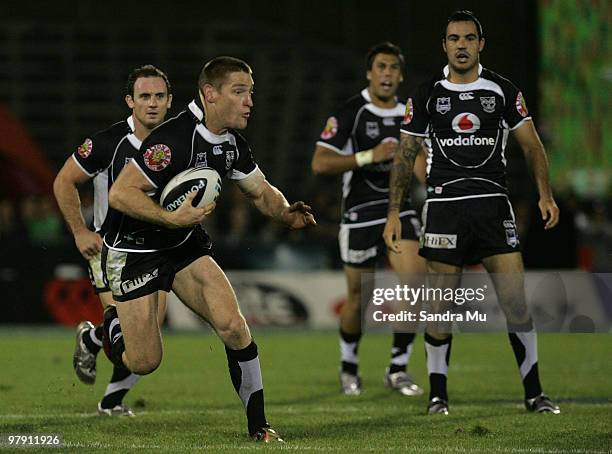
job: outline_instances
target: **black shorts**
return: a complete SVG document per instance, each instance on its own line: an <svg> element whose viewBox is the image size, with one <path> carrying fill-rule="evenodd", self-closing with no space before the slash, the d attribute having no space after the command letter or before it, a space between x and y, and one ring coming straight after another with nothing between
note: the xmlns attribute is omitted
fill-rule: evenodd
<svg viewBox="0 0 612 454"><path fill-rule="evenodd" d="M167 292L171 290L175 276L178 272L199 258L211 254L211 242L207 234L200 229L195 229L189 238L181 245L174 248L151 252L127 252L111 250L105 244L103 248L102 261L114 300L119 302L132 300L162 290Z"/></svg>
<svg viewBox="0 0 612 454"><path fill-rule="evenodd" d="M377 260L381 257L386 256L387 248L382 235L385 228L386 218L354 224L341 224L339 234L339 245L342 262L346 265L354 267L374 267ZM420 236L421 225L414 209L401 214L402 229L402 239L418 241Z"/></svg>
<svg viewBox="0 0 612 454"><path fill-rule="evenodd" d="M88 271L90 280L96 294L104 293L111 291L107 281L102 264L102 253L100 252L88 261Z"/></svg>
<svg viewBox="0 0 612 454"><path fill-rule="evenodd" d="M493 255L514 252L520 252L520 245L515 223L515 219L511 204L505 195L454 200L431 199L426 201L422 214L424 234L421 239L420 255L431 261L435 261L457 266L479 263L482 259Z"/></svg>

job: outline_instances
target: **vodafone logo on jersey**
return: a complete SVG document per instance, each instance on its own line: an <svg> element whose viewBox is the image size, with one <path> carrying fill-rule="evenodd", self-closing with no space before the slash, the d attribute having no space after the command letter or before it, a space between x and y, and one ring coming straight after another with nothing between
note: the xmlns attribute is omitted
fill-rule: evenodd
<svg viewBox="0 0 612 454"><path fill-rule="evenodd" d="M452 128L455 132L462 133L473 133L480 129L480 119L475 115L471 113L461 113L453 118L452 123Z"/></svg>

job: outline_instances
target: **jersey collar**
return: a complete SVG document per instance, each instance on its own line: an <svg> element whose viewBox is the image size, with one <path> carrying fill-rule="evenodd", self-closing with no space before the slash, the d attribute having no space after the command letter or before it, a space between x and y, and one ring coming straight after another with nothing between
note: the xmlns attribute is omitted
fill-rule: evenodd
<svg viewBox="0 0 612 454"><path fill-rule="evenodd" d="M132 115L130 115L127 119L126 121L129 126L130 129L132 133L135 131L135 127L134 120Z"/></svg>
<svg viewBox="0 0 612 454"><path fill-rule="evenodd" d="M200 99L199 92L196 97L189 103L188 108L189 110L196 119L200 122L202 122L204 117L204 109Z"/></svg>
<svg viewBox="0 0 612 454"><path fill-rule="evenodd" d="M404 116L405 106L397 101L397 97L395 98L396 106L392 108L383 108L376 106L372 103L370 95L367 87L361 91L361 95L367 102L366 109L381 117Z"/></svg>

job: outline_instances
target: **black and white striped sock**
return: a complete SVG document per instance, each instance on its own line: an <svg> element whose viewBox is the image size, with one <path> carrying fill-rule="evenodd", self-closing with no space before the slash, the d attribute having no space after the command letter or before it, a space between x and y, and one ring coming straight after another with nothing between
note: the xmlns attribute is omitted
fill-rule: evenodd
<svg viewBox="0 0 612 454"><path fill-rule="evenodd" d="M411 355L413 347L413 342L415 338L415 333L403 333L397 332L393 334L393 344L391 352L391 359L389 369L389 373L393 373L405 371Z"/></svg>
<svg viewBox="0 0 612 454"><path fill-rule="evenodd" d="M122 355L125 350L125 347L119 319L115 306L110 306L105 310L104 317L104 330L105 334L103 343L104 345L105 352L114 365L119 368L126 368L122 359Z"/></svg>
<svg viewBox="0 0 612 454"><path fill-rule="evenodd" d="M257 431L264 427L269 427L265 415L264 402L263 383L258 355L257 346L253 340L248 346L240 350L235 350L229 349L226 345L226 352L230 376L234 387L245 407L248 425L249 434L253 434Z"/></svg>
<svg viewBox="0 0 612 454"><path fill-rule="evenodd" d="M434 397L438 397L448 402L447 387L447 378L452 342L452 335L449 335L446 339L440 340L434 338L426 333L424 337L425 341L425 347L428 373L429 375L430 389L429 400L433 399Z"/></svg>
<svg viewBox="0 0 612 454"><path fill-rule="evenodd" d="M340 343L341 365L341 371L353 375L358 375L358 353L359 343L362 333L353 334L347 333L340 329Z"/></svg>
<svg viewBox="0 0 612 454"><path fill-rule="evenodd" d="M103 409L111 409L121 404L124 397L127 393L138 381L141 377L140 375L134 374L127 369L114 366L111 379L105 391L104 396L100 404Z"/></svg>
<svg viewBox="0 0 612 454"><path fill-rule="evenodd" d="M542 394L542 389L539 378L538 365L537 336L531 318L526 324L520 325L513 325L508 322L508 335L519 369L521 376L525 394L525 399L530 399Z"/></svg>
<svg viewBox="0 0 612 454"><path fill-rule="evenodd" d="M82 335L82 339L85 345L89 351L95 355L97 355L101 348L103 344L103 325L101 324L92 329L89 329L84 331Z"/></svg>

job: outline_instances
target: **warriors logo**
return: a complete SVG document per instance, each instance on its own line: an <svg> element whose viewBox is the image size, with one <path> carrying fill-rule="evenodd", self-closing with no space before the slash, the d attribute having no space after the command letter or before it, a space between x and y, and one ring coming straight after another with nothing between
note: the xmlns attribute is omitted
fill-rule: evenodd
<svg viewBox="0 0 612 454"><path fill-rule="evenodd" d="M327 140L332 138L336 135L338 127L338 123L336 118L332 116L328 119L325 127L322 133L321 134L321 139Z"/></svg>
<svg viewBox="0 0 612 454"><path fill-rule="evenodd" d="M91 154L93 147L93 143L91 139L87 138L77 149L77 153L83 158L87 158Z"/></svg>
<svg viewBox="0 0 612 454"><path fill-rule="evenodd" d="M154 171L160 171L164 169L170 163L171 159L171 151L169 147L164 144L157 144L149 147L144 154L144 161L146 166L150 169Z"/></svg>
<svg viewBox="0 0 612 454"><path fill-rule="evenodd" d="M403 120L403 124L405 125L410 124L413 118L413 103L412 98L408 98L406 105L405 112Z"/></svg>
<svg viewBox="0 0 612 454"><path fill-rule="evenodd" d="M518 112L522 117L527 117L528 113L527 107L523 96L521 92L519 92L517 96L515 105Z"/></svg>

